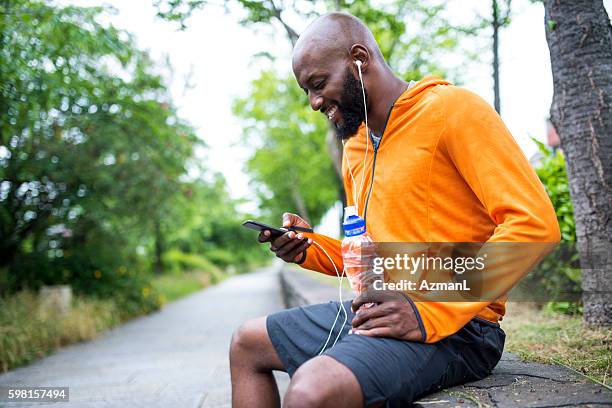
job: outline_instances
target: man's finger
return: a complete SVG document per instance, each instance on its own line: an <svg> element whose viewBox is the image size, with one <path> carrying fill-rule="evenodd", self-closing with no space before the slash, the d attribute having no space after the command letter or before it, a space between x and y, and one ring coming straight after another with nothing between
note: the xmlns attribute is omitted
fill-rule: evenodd
<svg viewBox="0 0 612 408"><path fill-rule="evenodd" d="M312 244L312 240L308 239L306 243L306 247L302 252L297 254L291 261L292 262L300 264L304 263L305 259L307 256L307 250Z"/></svg>
<svg viewBox="0 0 612 408"><path fill-rule="evenodd" d="M381 291L376 291L370 290L365 292L364 292L355 298L352 303L352 308L353 312L358 311L360 307L364 304L371 303L378 303L383 301L382 298Z"/></svg>
<svg viewBox="0 0 612 408"><path fill-rule="evenodd" d="M361 324L357 326L353 325L353 331L366 330L375 328L388 327L393 327L391 320L388 315L382 315L384 316L369 319Z"/></svg>
<svg viewBox="0 0 612 408"><path fill-rule="evenodd" d="M268 230L264 230L262 231L261 231L258 237L258 241L261 243L268 242L270 238L270 231Z"/></svg>
<svg viewBox="0 0 612 408"><path fill-rule="evenodd" d="M385 290L369 290L364 292L355 298L352 303L352 309L355 313L363 304L372 303L380 303L393 300L400 300L404 297L399 293L395 291Z"/></svg>
<svg viewBox="0 0 612 408"><path fill-rule="evenodd" d="M357 330L352 332L353 334L366 336L373 337L388 337L393 338L393 333L390 327L377 327L372 329L364 330Z"/></svg>
<svg viewBox="0 0 612 408"><path fill-rule="evenodd" d="M301 235L297 235L295 238L289 241L284 245L280 248L279 248L277 252L277 256L282 257L283 257L290 252L294 251L297 247L303 244L303 239Z"/></svg>
<svg viewBox="0 0 612 408"><path fill-rule="evenodd" d="M272 242L271 249L275 252L276 252L286 244L294 239L296 235L296 233L292 231L290 231L286 233L277 238L273 241Z"/></svg>
<svg viewBox="0 0 612 408"><path fill-rule="evenodd" d="M284 213L282 218L283 222L283 227L287 228L292 226L296 226L308 228L312 227L303 219L299 216L295 214L291 213Z"/></svg>
<svg viewBox="0 0 612 408"><path fill-rule="evenodd" d="M298 255L305 251L309 248L310 244L308 240L304 240L296 247L291 251L283 255L283 259L289 262L294 262L294 261Z"/></svg>
<svg viewBox="0 0 612 408"><path fill-rule="evenodd" d="M351 323L353 327L357 327L367 321L367 320L385 316L392 312L384 303L367 308L360 309L354 318Z"/></svg>
<svg viewBox="0 0 612 408"><path fill-rule="evenodd" d="M283 220L283 227L289 227L296 224L300 218L294 214L290 213L284 213L282 218Z"/></svg>

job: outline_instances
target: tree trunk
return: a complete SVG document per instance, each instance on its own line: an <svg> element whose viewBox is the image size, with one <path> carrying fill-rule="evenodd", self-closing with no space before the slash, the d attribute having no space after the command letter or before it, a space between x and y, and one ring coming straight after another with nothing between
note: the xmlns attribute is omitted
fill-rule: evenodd
<svg viewBox="0 0 612 408"><path fill-rule="evenodd" d="M612 122L611 109L612 85L612 28L602 0L544 0L546 35L550 51L554 88L551 119L560 137L562 148L566 156L570 192L574 208L578 246L581 258L584 313L585 322L592 325L608 326L612 325L612 280L610 276L612 269L611 255L612 219Z"/></svg>
<svg viewBox="0 0 612 408"><path fill-rule="evenodd" d="M299 189L297 187L297 182L292 183L291 195L298 212L298 215L311 225L312 225L307 207L305 202L301 194Z"/></svg>
<svg viewBox="0 0 612 408"><path fill-rule="evenodd" d="M493 31L493 68L494 90L494 107L498 114L501 114L500 101L499 67L499 55L498 51L499 47L499 31L501 24L500 22L499 11L497 0L492 0L492 9L493 17L492 21Z"/></svg>
<svg viewBox="0 0 612 408"><path fill-rule="evenodd" d="M163 260L162 260L164 248L163 239L163 235L161 229L161 224L159 220L155 220L155 232L154 255L154 271L156 275L160 275L163 271Z"/></svg>

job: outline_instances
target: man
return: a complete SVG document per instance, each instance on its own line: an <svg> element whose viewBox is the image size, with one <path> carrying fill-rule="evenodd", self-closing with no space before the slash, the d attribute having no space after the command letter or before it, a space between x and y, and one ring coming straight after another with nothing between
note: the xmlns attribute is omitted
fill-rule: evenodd
<svg viewBox="0 0 612 408"><path fill-rule="evenodd" d="M343 173L348 205L356 205L375 242L557 242L560 235L555 213L539 180L495 111L476 95L436 78L426 78L411 86L395 76L387 65L370 31L356 17L334 12L319 18L306 29L293 50L293 68L295 77L308 96L312 109L327 116L345 143ZM405 406L421 396L441 388L482 378L489 374L501 356L505 336L498 323L505 311L503 301L452 302L415 302L402 292L376 291L357 297L352 303L353 312L369 301L377 305L351 314L336 344L319 355L341 305L337 302L292 309L247 322L233 336L230 355L234 407L278 406L280 399L271 370L285 370L292 378L283 403L288 407L328 407ZM342 272L342 260L339 241L321 235L288 233L270 243L277 257L315 271L335 275L332 261ZM285 214L282 224L309 226L295 214ZM260 233L260 242L269 242L269 232ZM365 135L366 110L371 135ZM362 73L365 97L361 90L360 69ZM351 301L344 304L350 311Z"/></svg>

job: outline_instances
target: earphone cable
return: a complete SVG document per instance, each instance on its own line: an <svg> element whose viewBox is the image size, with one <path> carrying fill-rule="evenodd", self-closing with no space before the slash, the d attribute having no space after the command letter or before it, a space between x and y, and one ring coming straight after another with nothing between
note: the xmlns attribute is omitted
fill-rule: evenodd
<svg viewBox="0 0 612 408"><path fill-rule="evenodd" d="M363 100L365 116L366 136L366 149L363 160L362 169L362 174L361 181L359 189L358 197L361 197L361 193L364 185L365 177L365 165L369 147L369 141L370 137L369 132L367 108L365 91L363 79L361 69L361 63L357 64L362 91ZM365 217L365 214L362 214L362 217Z"/></svg>
<svg viewBox="0 0 612 408"><path fill-rule="evenodd" d="M337 342L348 319L348 314L342 300L342 288L343 280L345 273L344 268L341 276L336 265L326 250L319 244L313 240L313 243L319 247L324 253L330 261L335 271L339 281L339 296L340 308L339 308L327 338L318 355L320 355L324 352L328 345L341 312L345 313L344 314L344 320L341 325L340 329L333 343L330 347L334 347Z"/></svg>

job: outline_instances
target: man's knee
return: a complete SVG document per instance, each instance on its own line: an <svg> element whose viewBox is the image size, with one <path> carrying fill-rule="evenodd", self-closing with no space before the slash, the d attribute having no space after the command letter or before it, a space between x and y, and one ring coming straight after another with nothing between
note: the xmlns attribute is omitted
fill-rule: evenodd
<svg viewBox="0 0 612 408"><path fill-rule="evenodd" d="M363 407L363 400L361 388L354 374L346 367L329 356L322 356L311 359L300 367L294 375L284 400L285 408L318 407Z"/></svg>
<svg viewBox="0 0 612 408"><path fill-rule="evenodd" d="M264 318L260 318L249 320L244 323L237 329L235 331L232 336L230 348L230 356L236 356L239 354L246 354L255 352L260 348L263 341L267 336L267 332L265 326L265 316Z"/></svg>
<svg viewBox="0 0 612 408"><path fill-rule="evenodd" d="M230 365L245 364L256 368L283 369L279 359L268 335L266 327L266 317L262 317L246 321L233 333L230 346Z"/></svg>

